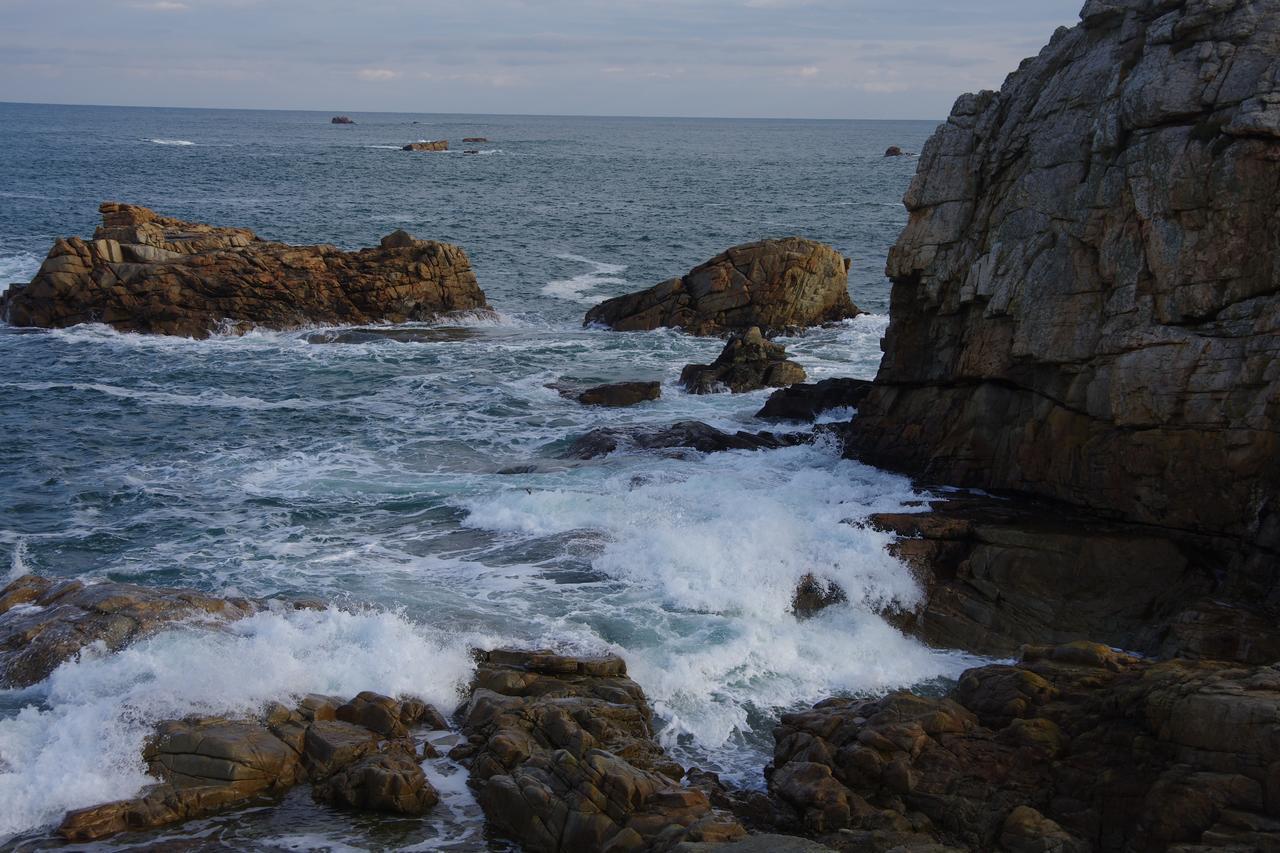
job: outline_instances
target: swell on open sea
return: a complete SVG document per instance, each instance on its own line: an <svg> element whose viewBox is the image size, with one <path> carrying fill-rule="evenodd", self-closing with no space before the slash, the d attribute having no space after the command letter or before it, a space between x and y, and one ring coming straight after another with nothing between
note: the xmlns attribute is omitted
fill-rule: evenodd
<svg viewBox="0 0 1280 853"><path fill-rule="evenodd" d="M510 644L620 653L656 708L663 741L679 760L760 788L778 715L834 695L866 695L953 678L973 659L927 648L885 624L875 610L920 594L907 570L883 550L889 538L858 523L872 512L908 510L919 497L908 480L843 458L832 444L707 455L625 452L586 462L558 458L572 439L593 428L699 420L730 430L765 428L752 418L768 394L686 396L675 383L683 364L713 359L722 342L669 332L615 333L580 327L590 304L676 276L733 244L795 233L832 244L852 260L851 295L869 315L782 341L813 378L875 376L889 300L883 260L907 217L900 203L916 161L882 156L888 145L919 151L933 122L760 121L357 114L355 126L333 126L322 113L64 107L0 104L0 284L30 279L56 236L92 234L101 200L137 202L178 218L254 228L263 238L359 248L398 228L467 249L498 319L423 326L344 343L314 329L191 340L120 334L98 325L39 332L0 327L0 579L28 573L195 587L220 594L325 598L340 608L266 611L234 625L181 624L111 656L91 650L30 689L0 691L0 845L45 849L64 810L131 795L147 782L139 749L156 721L190 713L245 713L301 693L413 693L451 712L471 674L470 648ZM118 850L194 836L238 849L493 849L459 767L442 758L427 768L444 801L425 821L365 821L317 805L295 790L278 810L254 809L103 845ZM662 380L662 400L625 410L584 408L552 388L633 379ZM788 610L795 582L812 571L840 583L850 601L800 622ZM400 152L408 140L486 136L485 157Z"/></svg>

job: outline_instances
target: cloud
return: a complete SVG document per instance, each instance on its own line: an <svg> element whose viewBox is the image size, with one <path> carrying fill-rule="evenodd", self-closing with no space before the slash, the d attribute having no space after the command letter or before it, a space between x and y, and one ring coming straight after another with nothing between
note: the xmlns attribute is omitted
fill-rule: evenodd
<svg viewBox="0 0 1280 853"><path fill-rule="evenodd" d="M400 72L391 69L381 68L363 68L356 71L356 76L363 81L374 82L379 82L392 80L401 76Z"/></svg>

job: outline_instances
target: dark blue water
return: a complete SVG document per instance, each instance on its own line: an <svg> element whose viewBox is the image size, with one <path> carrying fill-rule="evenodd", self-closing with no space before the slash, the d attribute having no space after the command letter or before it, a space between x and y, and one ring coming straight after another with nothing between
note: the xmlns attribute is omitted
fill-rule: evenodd
<svg viewBox="0 0 1280 853"><path fill-rule="evenodd" d="M919 151L931 123L356 115L356 126L332 126L321 113L0 106L0 279L27 280L56 236L93 233L100 200L132 201L181 218L253 228L266 239L360 247L397 228L466 247L499 321L416 329L413 342L316 343L313 332L261 333L199 342L118 334L97 326L41 333L0 328L0 572L115 578L253 595L306 594L347 602L350 611L267 613L220 632L194 625L161 633L120 656L87 655L28 692L0 692L0 836L37 837L68 808L130 795L146 782L137 749L156 720L192 712L238 713L306 691L414 693L449 709L469 676L468 646L516 643L613 650L625 656L664 722L663 738L681 757L757 785L777 713L837 693L873 692L955 672L965 662L906 640L875 615L877 605L917 594L907 571L884 553L885 537L852 523L871 512L899 509L914 496L907 481L842 459L830 445L684 459L634 453L579 464L557 458L567 441L594 427L698 419L724 427L751 428L765 394L685 396L674 382L683 364L713 358L721 344L668 331L628 335L580 328L582 314L594 302L680 274L733 244L799 233L834 245L853 260L851 295L872 315L783 341L813 377L875 374L888 301L883 259L906 218L899 200L914 170L913 158L883 158L889 144ZM449 795L436 817L391 840L364 823L291 799L287 830L267 812L211 821L202 830L239 845L481 847L474 804L449 765L432 768ZM586 409L549 387L631 378L663 380L663 400L623 412ZM786 610L797 578L817 569L850 591L850 603L801 624ZM409 140L488 136L478 155L403 153Z"/></svg>

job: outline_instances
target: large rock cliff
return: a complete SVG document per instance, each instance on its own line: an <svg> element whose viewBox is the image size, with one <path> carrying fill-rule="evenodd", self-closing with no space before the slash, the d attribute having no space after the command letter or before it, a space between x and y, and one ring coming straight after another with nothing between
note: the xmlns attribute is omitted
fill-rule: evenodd
<svg viewBox="0 0 1280 853"><path fill-rule="evenodd" d="M455 245L415 239L401 230L383 239L380 247L350 253L329 245L294 246L264 241L247 229L217 227L163 217L144 207L107 202L101 206L103 222L90 242L74 237L57 241L32 283L13 286L0 297L0 316L18 326L61 327L100 321L123 331L159 333L202 338L217 330L243 332L255 326L284 329L303 326L427 320L446 312L489 308L465 252Z"/></svg>
<svg viewBox="0 0 1280 853"><path fill-rule="evenodd" d="M1134 521L1270 549L1280 548L1280 33L1280 0L1088 0L1078 27L1058 30L1049 45L1008 78L1001 91L964 96L924 150L917 175L905 199L911 220L891 254L892 316L877 384L850 428L850 450L861 458L940 482L1035 493Z"/></svg>

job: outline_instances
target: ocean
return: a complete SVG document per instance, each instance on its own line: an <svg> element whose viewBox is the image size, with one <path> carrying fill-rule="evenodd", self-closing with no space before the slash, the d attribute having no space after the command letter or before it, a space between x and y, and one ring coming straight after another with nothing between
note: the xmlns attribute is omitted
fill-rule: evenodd
<svg viewBox="0 0 1280 853"><path fill-rule="evenodd" d="M355 126L330 125L328 113L0 105L0 284L30 279L55 237L92 234L101 200L136 202L179 218L253 228L266 239L359 248L398 228L465 247L498 318L409 327L348 342L320 329L191 340L121 334L96 325L49 332L0 328L0 577L35 573L193 587L221 594L318 597L339 605L324 611L278 609L230 626L191 624L161 632L116 655L86 653L31 689L0 691L0 845L43 850L64 810L131 795L147 782L139 749L156 721L192 713L240 714L301 693L414 693L451 712L471 672L470 648L509 644L620 653L654 705L664 742L679 760L761 788L778 715L829 697L942 684L975 661L928 648L890 628L874 611L890 600L909 604L920 593L907 571L884 551L888 536L858 525L871 512L902 510L919 497L908 480L843 458L832 444L711 455L626 452L582 463L559 458L569 442L592 428L696 420L732 430L767 428L753 417L768 394L688 396L677 389L682 365L712 360L723 344L674 332L614 333L580 326L591 304L674 277L736 243L795 233L829 243L852 259L851 296L869 315L781 340L813 378L875 376L889 303L884 258L907 218L901 202L916 160L882 156L890 144L919 152L935 123L353 114ZM443 758L428 769L445 800L427 820L357 819L314 804L300 789L279 809L249 809L159 833L119 838L101 849L218 844L235 849L492 849L460 768ZM582 407L556 388L633 379L661 379L663 399L623 411ZM851 600L801 623L788 610L796 580L812 571L839 582ZM410 140L487 136L477 155L400 152Z"/></svg>

